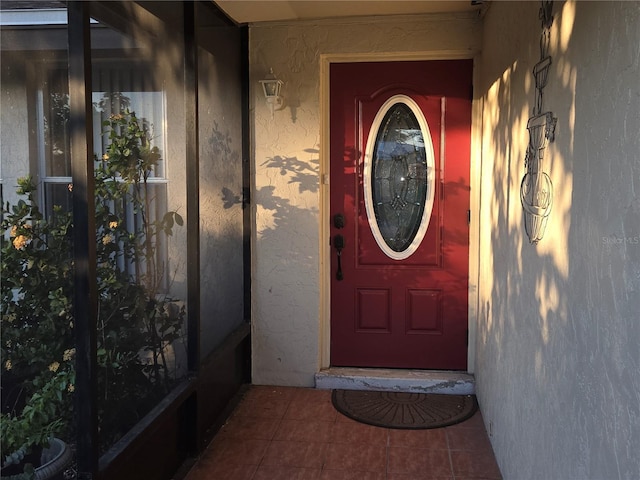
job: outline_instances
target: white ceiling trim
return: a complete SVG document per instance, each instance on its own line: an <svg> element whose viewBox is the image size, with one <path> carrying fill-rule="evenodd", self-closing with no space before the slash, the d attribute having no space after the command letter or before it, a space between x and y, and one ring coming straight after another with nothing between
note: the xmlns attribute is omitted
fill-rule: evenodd
<svg viewBox="0 0 640 480"><path fill-rule="evenodd" d="M251 23L307 20L328 18L400 15L435 14L440 13L467 13L481 10L481 5L473 5L471 0L331 0L216 0L215 3L231 18L240 24Z"/></svg>

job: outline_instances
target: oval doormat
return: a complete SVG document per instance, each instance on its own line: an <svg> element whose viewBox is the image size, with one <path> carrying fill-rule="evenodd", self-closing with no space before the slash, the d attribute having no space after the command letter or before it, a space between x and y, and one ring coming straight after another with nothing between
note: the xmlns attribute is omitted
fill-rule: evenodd
<svg viewBox="0 0 640 480"><path fill-rule="evenodd" d="M335 408L343 414L359 422L381 427L399 429L428 429L444 427L461 422L471 417L476 411L478 407L475 395L457 395L414 393L375 391L333 390L332 401Z"/></svg>

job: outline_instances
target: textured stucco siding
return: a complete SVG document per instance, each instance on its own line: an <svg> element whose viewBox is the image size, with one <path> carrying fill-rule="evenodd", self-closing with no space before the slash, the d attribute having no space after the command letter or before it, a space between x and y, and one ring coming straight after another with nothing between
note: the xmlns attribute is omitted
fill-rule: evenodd
<svg viewBox="0 0 640 480"><path fill-rule="evenodd" d="M241 94L240 63L241 58L239 32L236 28L216 27L199 32L203 46L199 51L199 93L200 219L201 326L200 335L201 357L204 358L221 345L225 338L244 322L243 277L242 145Z"/></svg>
<svg viewBox="0 0 640 480"><path fill-rule="evenodd" d="M253 383L311 386L320 365L320 294L320 185L319 176L322 114L320 100L320 54L435 52L475 52L480 42L480 19L469 16L416 16L381 19L349 19L288 24L261 24L250 27L250 55L252 96L253 198L255 224L253 251L252 305ZM284 107L271 118L258 82L271 69L285 84L283 88Z"/></svg>
<svg viewBox="0 0 640 480"><path fill-rule="evenodd" d="M548 146L542 166L554 184L554 204L543 240L536 246L530 245L524 231L519 192L528 134L525 126L533 108L534 88L531 70L539 58L540 23L538 16L539 2L493 2L484 20L483 48L479 94L483 100L479 320L476 367L477 393L504 479L640 479L640 308L640 2L555 2L550 54L553 58L548 85L544 91L544 107L558 117L555 142Z"/></svg>

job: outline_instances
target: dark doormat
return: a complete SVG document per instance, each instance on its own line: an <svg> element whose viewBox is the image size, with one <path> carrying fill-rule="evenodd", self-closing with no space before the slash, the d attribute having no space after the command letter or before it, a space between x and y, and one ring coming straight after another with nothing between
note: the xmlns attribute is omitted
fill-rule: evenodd
<svg viewBox="0 0 640 480"><path fill-rule="evenodd" d="M399 429L428 429L444 427L461 422L471 417L476 411L478 407L475 395L457 395L414 393L374 391L333 390L332 397L333 405L339 412L359 422L381 427Z"/></svg>

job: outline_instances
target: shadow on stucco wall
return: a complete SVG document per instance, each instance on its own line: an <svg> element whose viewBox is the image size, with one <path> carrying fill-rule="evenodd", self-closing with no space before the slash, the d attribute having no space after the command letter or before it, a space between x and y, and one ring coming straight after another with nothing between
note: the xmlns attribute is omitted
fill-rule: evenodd
<svg viewBox="0 0 640 480"><path fill-rule="evenodd" d="M535 85L530 71L539 58L540 25L537 2L501 2L493 4L486 18L481 93L484 103L481 207L479 324L477 377L479 397L491 431L496 454L505 478L522 478L523 471L547 478L628 478L638 474L634 451L640 448L640 440L635 432L640 416L640 356L638 352L640 297L640 165L637 158L640 134L638 78L640 5L634 2L555 2L550 54L553 59L542 111L551 111L558 119L555 142L549 144L542 166L554 183L554 202L544 238L535 246L529 244L525 233L519 191L528 139L526 124L533 110ZM532 449L522 449L522 445L537 445ZM541 471L539 458L546 458Z"/></svg>
<svg viewBox="0 0 640 480"><path fill-rule="evenodd" d="M273 381L288 385L293 377L300 384L309 384L309 371L314 371L316 355L308 353L318 352L317 335L311 334L307 328L300 328L300 325L317 325L316 311L308 306L317 304L318 248L318 221L317 196L319 189L319 161L317 149L310 148L302 150L311 157L304 161L296 156L284 156L276 155L268 158L260 164L263 183L253 195L259 219L256 225L256 251L261 253L255 260L255 276L260 279L253 284L254 300L267 308L254 312L253 342L254 356L261 359L259 367L262 375L273 376ZM264 179L268 179L268 185L264 185Z"/></svg>
<svg viewBox="0 0 640 480"><path fill-rule="evenodd" d="M200 268L202 289L201 306L201 353L204 357L223 342L226 337L244 321L243 298L243 246L242 201L240 193L242 188L241 143L240 128L234 128L233 122L225 122L222 126L215 118L219 117L218 110L214 109L215 113L211 116L200 115L201 132L200 137L200 240L201 262Z"/></svg>
<svg viewBox="0 0 640 480"><path fill-rule="evenodd" d="M259 229L258 238L269 242L271 237L279 237L278 228L285 227L284 232L292 232L296 235L306 235L310 232L317 231L317 208L307 208L302 205L296 205L295 199L300 197L292 193L288 190L281 195L277 194L278 187L271 185L260 188L256 196L257 205L261 208L271 212L271 227ZM296 189L299 195L305 193L317 194L319 189L318 176L319 166L318 149L304 149L314 157L309 160L301 160L296 157L275 156L268 159L260 165L275 172L280 176L288 179L286 183ZM308 257L300 250L290 250L289 258L282 260L291 261L299 261L305 257L314 262L309 268L316 268L317 248L316 239L314 237ZM287 243L287 237L282 237L278 239ZM279 181L278 185L283 185L283 181Z"/></svg>
<svg viewBox="0 0 640 480"><path fill-rule="evenodd" d="M285 176L290 175L289 184L299 184L299 193L307 192L317 193L319 187L318 182L319 158L314 158L310 160L302 161L295 157L273 156L260 165L267 168L273 168L278 170L281 176ZM305 149L304 151L315 156L319 156L319 150L315 149Z"/></svg>

